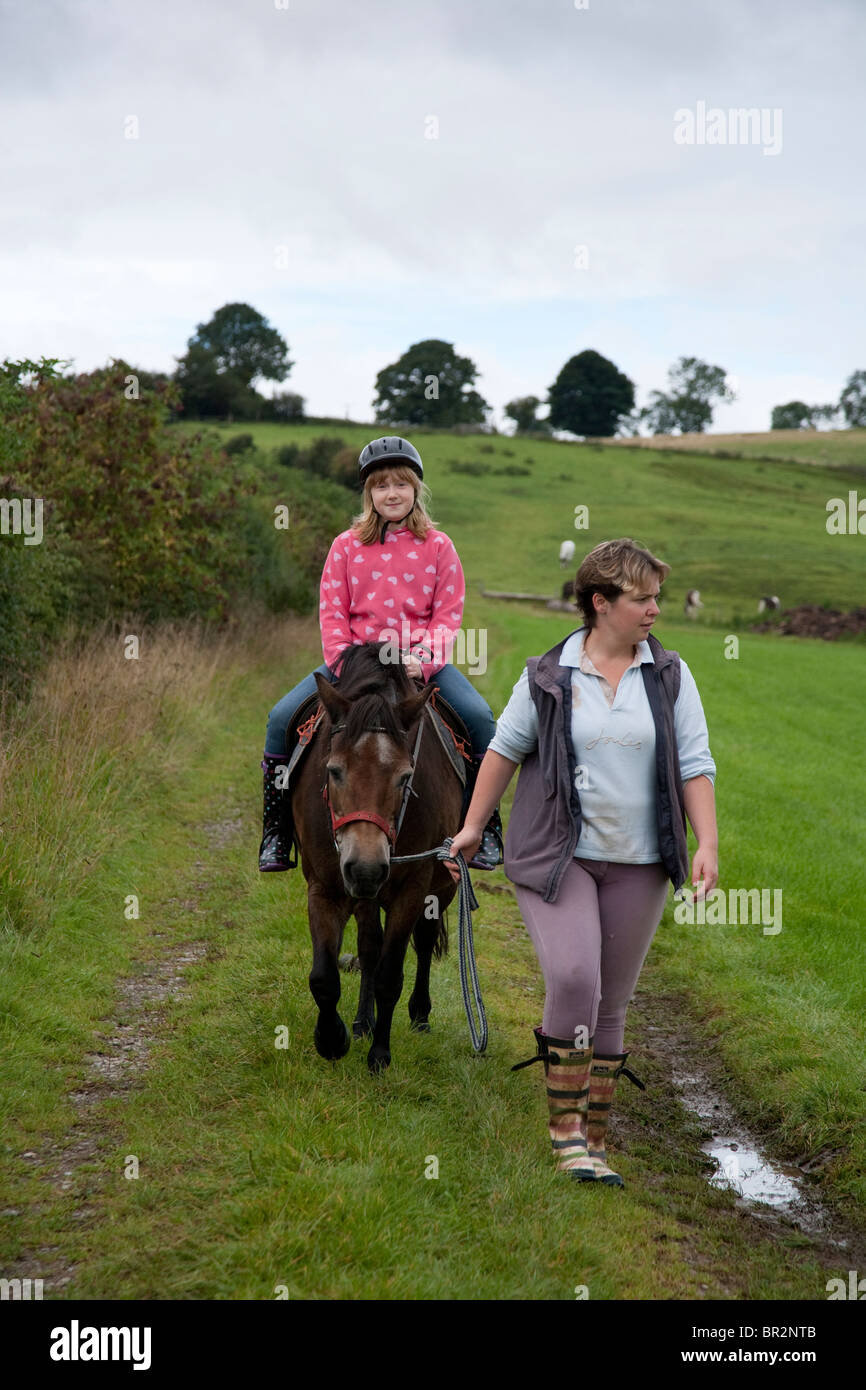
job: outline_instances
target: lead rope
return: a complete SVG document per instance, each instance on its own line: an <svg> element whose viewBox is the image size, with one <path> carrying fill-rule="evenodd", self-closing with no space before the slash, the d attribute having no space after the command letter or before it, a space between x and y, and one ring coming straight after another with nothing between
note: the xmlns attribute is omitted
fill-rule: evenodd
<svg viewBox="0 0 866 1390"><path fill-rule="evenodd" d="M455 859L459 872L458 919L458 949L461 989L473 1048L476 1054L484 1054L488 1041L488 1026L478 976L473 939L472 912L479 907L463 854L459 851ZM418 854L392 857L391 863L396 864L436 857L441 860L450 859L451 836L446 838L441 846ZM473 1011L473 998L477 1017Z"/></svg>

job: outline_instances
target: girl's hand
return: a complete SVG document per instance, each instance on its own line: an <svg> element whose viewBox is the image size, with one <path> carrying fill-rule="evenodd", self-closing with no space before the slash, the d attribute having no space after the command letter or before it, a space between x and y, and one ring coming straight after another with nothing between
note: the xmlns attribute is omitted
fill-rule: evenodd
<svg viewBox="0 0 866 1390"><path fill-rule="evenodd" d="M691 876L693 885L696 889L695 898L702 899L718 885L718 857L717 850L710 848L705 849L698 846L694 856ZM699 880L704 880L702 885Z"/></svg>
<svg viewBox="0 0 866 1390"><path fill-rule="evenodd" d="M408 675L415 678L423 678L422 668L420 663L416 657L408 653L403 655L402 660Z"/></svg>
<svg viewBox="0 0 866 1390"><path fill-rule="evenodd" d="M480 845L483 834L484 827L477 827L467 824L453 838L451 848L451 855L453 856L462 851L464 858L467 862L473 857ZM454 881L459 882L460 874L459 869L453 858L442 861Z"/></svg>

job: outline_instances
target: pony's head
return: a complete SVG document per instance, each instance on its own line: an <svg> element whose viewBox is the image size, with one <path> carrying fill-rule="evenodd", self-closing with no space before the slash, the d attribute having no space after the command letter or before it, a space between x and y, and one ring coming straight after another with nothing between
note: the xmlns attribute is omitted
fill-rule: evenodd
<svg viewBox="0 0 866 1390"><path fill-rule="evenodd" d="M397 822L412 772L410 735L435 687L428 685L419 691L409 679L402 664L380 660L380 654L394 650L387 644L366 643L346 649L335 686L317 672L316 679L320 698L331 723L323 732L328 741L324 797L328 803L344 886L350 897L374 899L388 877Z"/></svg>

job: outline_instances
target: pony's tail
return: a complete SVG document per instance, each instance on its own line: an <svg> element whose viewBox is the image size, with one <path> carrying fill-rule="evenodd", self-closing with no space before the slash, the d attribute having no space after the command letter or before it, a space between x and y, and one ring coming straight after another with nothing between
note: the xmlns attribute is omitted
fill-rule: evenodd
<svg viewBox="0 0 866 1390"><path fill-rule="evenodd" d="M447 954L449 941L448 940L447 909L438 920L438 928L433 950L433 957L438 960L443 958Z"/></svg>

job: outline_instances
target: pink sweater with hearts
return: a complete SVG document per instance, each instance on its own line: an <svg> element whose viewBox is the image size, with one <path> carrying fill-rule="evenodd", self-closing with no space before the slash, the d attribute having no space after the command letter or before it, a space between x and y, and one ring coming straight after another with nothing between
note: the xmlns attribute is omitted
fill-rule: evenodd
<svg viewBox="0 0 866 1390"><path fill-rule="evenodd" d="M350 529L335 538L324 566L320 595L320 618L324 659L332 670L340 654L348 645L392 640L402 651L425 647L421 666L425 681L449 661L453 643L462 621L465 587L463 571L453 543L447 535L431 527L424 541L419 541L407 527L395 531L389 528L383 543L361 544Z"/></svg>

